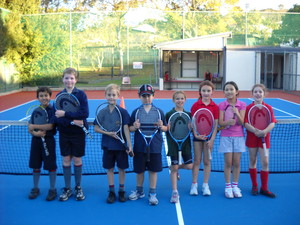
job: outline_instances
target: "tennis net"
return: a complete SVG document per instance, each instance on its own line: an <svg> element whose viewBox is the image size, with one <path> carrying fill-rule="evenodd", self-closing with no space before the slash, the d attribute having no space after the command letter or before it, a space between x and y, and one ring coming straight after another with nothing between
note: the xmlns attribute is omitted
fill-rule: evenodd
<svg viewBox="0 0 300 225"><path fill-rule="evenodd" d="M0 121L0 138L1 142L0 151L0 174L31 174L32 170L28 167L29 160L31 137L27 130L27 123L23 121ZM271 133L271 138L270 161L269 167L271 172L283 173L290 172L300 172L300 120L279 120L275 127ZM91 141L88 137L86 140L86 156L83 157L83 174L103 174L107 172L102 166L101 135L93 132L93 126L91 122L89 122L90 127L89 131L94 137ZM212 155L212 171L223 171L224 165L224 159L223 154L217 152L220 138L218 134L214 144L214 147ZM56 142L57 162L58 168L57 173L62 175L62 156L61 158L58 142L58 135L56 135ZM248 172L249 158L247 153L243 153L241 160L241 172ZM163 145L163 167L168 167L168 161L166 155L167 147L165 143ZM133 172L133 165L132 158L129 158L129 167L126 172ZM42 171L45 175L49 171ZM202 163L199 169L203 169ZM260 170L259 164L258 162L258 170Z"/></svg>

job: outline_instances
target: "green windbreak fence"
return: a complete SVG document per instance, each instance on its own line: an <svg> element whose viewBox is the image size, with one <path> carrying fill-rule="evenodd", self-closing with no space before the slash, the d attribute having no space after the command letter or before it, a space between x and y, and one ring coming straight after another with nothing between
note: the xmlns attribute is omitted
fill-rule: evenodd
<svg viewBox="0 0 300 225"><path fill-rule="evenodd" d="M146 82L154 84L158 84L159 73L158 50L152 48L153 45L163 42L219 33L232 32L232 38L228 39L228 45L257 46L277 46L288 43L290 45L296 40L300 40L300 31L294 28L299 27L300 14L286 13L238 12L230 12L224 15L217 12L174 12L153 10L145 16L137 11L119 12L73 13L63 13L32 15L23 15L21 22L26 24L26 29L31 29L40 39L40 45L43 49L43 54L38 61L36 67L36 74L32 77L32 81L24 85L46 85L57 86L61 85L61 74L64 68L72 66L80 72L80 86L105 86L112 81L120 85L123 76L130 76L132 87Z"/></svg>

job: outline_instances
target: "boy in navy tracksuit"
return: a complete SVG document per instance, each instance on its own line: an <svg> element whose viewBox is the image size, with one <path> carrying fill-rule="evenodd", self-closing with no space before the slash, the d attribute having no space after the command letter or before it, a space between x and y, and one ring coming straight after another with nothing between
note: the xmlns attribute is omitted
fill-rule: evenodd
<svg viewBox="0 0 300 225"><path fill-rule="evenodd" d="M59 133L59 142L61 153L63 157L63 171L65 183L65 186L59 198L60 201L67 201L72 194L71 183L71 178L72 174L71 169L71 163L73 159L74 164L75 186L75 199L80 201L85 199L83 191L81 187L82 169L82 158L85 154L85 139L86 137L84 132L81 127L83 124L88 130L88 125L86 119L88 117L89 113L87 96L83 91L76 88L75 85L78 79L78 74L76 70L72 68L68 68L64 70L62 80L65 88L62 92L58 93L58 95L65 92L72 94L77 98L80 103L80 109L76 112L68 112L61 110L56 110L55 114L56 118L56 121Z"/></svg>

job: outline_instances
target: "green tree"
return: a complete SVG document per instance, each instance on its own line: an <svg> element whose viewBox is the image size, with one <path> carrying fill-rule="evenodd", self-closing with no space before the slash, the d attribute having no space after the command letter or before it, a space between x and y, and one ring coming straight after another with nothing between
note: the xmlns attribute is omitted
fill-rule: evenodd
<svg viewBox="0 0 300 225"><path fill-rule="evenodd" d="M225 1L217 0L184 0L175 2L172 0L167 0L166 3L166 7L171 10L174 11L219 11L221 7L225 5L230 7L231 6L233 7L235 4L239 2L239 0L223 0Z"/></svg>
<svg viewBox="0 0 300 225"><path fill-rule="evenodd" d="M1 48L1 53L0 57L4 58L9 62L15 64L16 68L19 73L19 81L23 82L27 82L34 74L37 68L37 62L39 58L43 55L43 49L41 46L41 37L39 33L33 32L32 28L28 20L21 20L20 14L24 14L39 13L39 6L40 2L38 0L28 1L25 5L23 0L7 1L2 0L0 3L0 7L4 8L10 11L2 22L1 25L1 31L2 35L0 40L4 47Z"/></svg>
<svg viewBox="0 0 300 225"><path fill-rule="evenodd" d="M71 45L70 40L70 18L69 14L51 15L47 15L22 16L23 18L29 21L33 28L34 32L42 34L41 45L44 50L44 54L40 58L38 62L38 67L37 74L45 76L56 76L60 74L63 69L70 66L70 49ZM74 51L75 53L78 45L74 45ZM72 34L77 33L72 30ZM74 24L74 29L76 28L76 24ZM72 21L76 22L76 19L72 20Z"/></svg>
<svg viewBox="0 0 300 225"><path fill-rule="evenodd" d="M300 20L300 13L299 15L300 9L300 5L296 4L295 3L294 7L289 10L287 14L286 14L282 17L281 26L273 32L272 37L272 41L278 44L284 44L289 45L295 47L299 47L300 41L300 26L299 28Z"/></svg>

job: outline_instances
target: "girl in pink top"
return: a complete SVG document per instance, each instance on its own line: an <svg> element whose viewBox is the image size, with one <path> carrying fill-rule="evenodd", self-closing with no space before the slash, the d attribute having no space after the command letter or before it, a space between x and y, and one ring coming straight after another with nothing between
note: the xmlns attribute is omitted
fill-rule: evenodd
<svg viewBox="0 0 300 225"><path fill-rule="evenodd" d="M225 95L227 99L219 104L219 125L225 128L221 130L221 134L219 152L224 153L224 165L225 187L225 196L228 198L241 198L242 196L241 191L238 186L238 182L240 173L240 165L241 153L246 151L243 126L246 106L246 104L237 99L239 92L237 84L233 80L225 83L223 90ZM233 118L226 118L224 113L228 111L226 110L231 110L233 114ZM231 184L231 170L232 172L232 178L233 182Z"/></svg>

